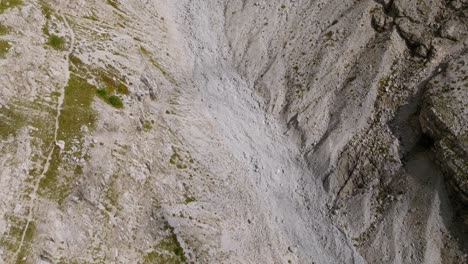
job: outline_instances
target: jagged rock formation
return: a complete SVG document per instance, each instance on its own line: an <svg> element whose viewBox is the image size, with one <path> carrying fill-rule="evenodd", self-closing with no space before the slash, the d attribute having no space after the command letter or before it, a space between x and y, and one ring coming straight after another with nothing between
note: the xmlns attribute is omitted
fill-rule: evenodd
<svg viewBox="0 0 468 264"><path fill-rule="evenodd" d="M466 125L468 121L467 104L467 93L468 81L466 60L467 56L466 50L462 55L439 68L437 76L431 79L427 86L425 97L420 116L420 121L423 132L435 141L433 149L435 160L446 176L446 182L452 194L455 207L459 209L461 214L456 217L462 222L466 223L468 217L466 209L466 204L468 200L468 157L467 153L468 149L468 141Z"/></svg>
<svg viewBox="0 0 468 264"><path fill-rule="evenodd" d="M468 2L464 0L325 1L165 0L0 0L0 192L0 262L13 263L463 263L467 262L467 102Z"/></svg>

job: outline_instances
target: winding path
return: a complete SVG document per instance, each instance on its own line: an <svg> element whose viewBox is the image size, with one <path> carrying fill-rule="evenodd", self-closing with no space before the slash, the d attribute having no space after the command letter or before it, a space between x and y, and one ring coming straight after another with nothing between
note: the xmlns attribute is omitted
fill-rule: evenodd
<svg viewBox="0 0 468 264"><path fill-rule="evenodd" d="M44 166L42 172L35 182L33 190L30 196L30 201L28 205L27 204L28 215L26 219L27 221L23 231L20 243L14 255L13 259L17 259L18 255L21 251L25 243L25 238L31 222L33 221L33 211L37 197L40 182L45 176L48 171L52 157L54 151L57 146L54 144L51 149L48 155ZM59 120L61 113L63 102L64 102L65 88L67 85L70 75L69 69L70 68L66 67L66 76L67 82L63 84L60 88L60 95L58 99L57 108L57 113L55 119L54 142L57 142L57 138L59 127ZM67 66L69 63L69 56L73 52L75 39L74 33L67 20L65 16L61 14L61 17L66 27L70 37L70 45L69 49L66 54Z"/></svg>

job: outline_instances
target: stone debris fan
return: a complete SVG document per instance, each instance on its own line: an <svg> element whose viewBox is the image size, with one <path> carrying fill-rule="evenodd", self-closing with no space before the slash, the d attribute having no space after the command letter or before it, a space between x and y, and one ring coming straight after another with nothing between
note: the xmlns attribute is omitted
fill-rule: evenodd
<svg viewBox="0 0 468 264"><path fill-rule="evenodd" d="M313 0L309 1L171 0L124 1L120 0L0 0L0 263L388 263L468 263L468 0Z"/></svg>

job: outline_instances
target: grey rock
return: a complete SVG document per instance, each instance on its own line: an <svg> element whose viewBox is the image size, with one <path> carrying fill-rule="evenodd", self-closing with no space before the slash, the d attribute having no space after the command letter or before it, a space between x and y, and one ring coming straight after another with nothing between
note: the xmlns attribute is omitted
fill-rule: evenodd
<svg viewBox="0 0 468 264"><path fill-rule="evenodd" d="M383 11L380 8L376 10L375 9L372 15L372 24L375 30L379 32L383 32L385 29L386 24L387 22L387 18Z"/></svg>
<svg viewBox="0 0 468 264"><path fill-rule="evenodd" d="M438 162L443 169L453 192L462 199L464 204L468 202L468 115L467 107L468 101L467 89L468 81L466 74L468 67L466 63L468 56L465 54L450 62L447 66L446 70L435 77L428 85L428 90L424 102L420 118L423 131L435 140L435 152Z"/></svg>
<svg viewBox="0 0 468 264"><path fill-rule="evenodd" d="M454 19L449 20L442 26L441 31L440 33L442 37L447 38L453 40L459 40L462 34L466 34L466 25L459 20L461 19L456 18L452 18Z"/></svg>
<svg viewBox="0 0 468 264"><path fill-rule="evenodd" d="M384 8L387 9L390 7L393 1L394 0L377 0L375 1L383 5Z"/></svg>
<svg viewBox="0 0 468 264"><path fill-rule="evenodd" d="M468 2L465 0L454 0L450 1L450 6L456 10L459 10L468 5Z"/></svg>
<svg viewBox="0 0 468 264"><path fill-rule="evenodd" d="M412 46L418 46L430 43L430 39L428 39L428 37L425 33L425 27L422 25L415 23L411 22L409 19L405 18L399 18L395 20L395 24L396 24L401 36Z"/></svg>

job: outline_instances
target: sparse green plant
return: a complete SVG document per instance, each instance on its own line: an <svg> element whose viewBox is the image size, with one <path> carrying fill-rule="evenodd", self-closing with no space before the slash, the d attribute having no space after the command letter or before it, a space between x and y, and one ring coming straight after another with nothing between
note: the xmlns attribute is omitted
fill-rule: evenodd
<svg viewBox="0 0 468 264"><path fill-rule="evenodd" d="M50 35L49 38L48 44L54 48L54 49L59 50L63 50L65 47L65 39L62 37L55 35Z"/></svg>
<svg viewBox="0 0 468 264"><path fill-rule="evenodd" d="M85 19L88 19L94 21L98 21L98 19L94 14L92 15L84 16Z"/></svg>
<svg viewBox="0 0 468 264"><path fill-rule="evenodd" d="M183 164L178 164L175 166L179 169L186 169L187 167L187 165Z"/></svg>
<svg viewBox="0 0 468 264"><path fill-rule="evenodd" d="M120 97L118 96L112 95L114 96L110 96L107 101L108 101L109 104L116 108L123 108L123 103Z"/></svg>
<svg viewBox="0 0 468 264"><path fill-rule="evenodd" d="M182 263L186 262L186 258L183 249L180 244L172 226L170 226L169 229L171 233L171 235L167 238L159 243L160 248L173 253L178 257L178 261L175 263Z"/></svg>
<svg viewBox="0 0 468 264"><path fill-rule="evenodd" d="M179 241L177 236L174 231L174 229L167 221L164 225L163 230L166 234L164 238L156 245L149 251L143 255L142 264L164 263L173 264L179 264L187 262L184 251ZM183 217L181 212L181 217ZM175 216L175 214L172 215Z"/></svg>
<svg viewBox="0 0 468 264"><path fill-rule="evenodd" d="M18 264L29 263L30 259L30 248L24 245L20 247L22 239L24 244L31 243L34 238L36 231L36 226L34 221L30 221L28 225L27 220L8 214L4 215L5 220L9 223L9 232L5 233L0 239L0 245L1 247L10 251L17 251L18 249L18 254L13 262Z"/></svg>
<svg viewBox="0 0 468 264"><path fill-rule="evenodd" d="M143 124L143 128L145 132L147 132L151 130L152 128L153 123L154 125L154 120L145 120Z"/></svg>
<svg viewBox="0 0 468 264"><path fill-rule="evenodd" d="M20 0L0 0L0 13L2 13L6 10L14 7L23 5L23 2Z"/></svg>
<svg viewBox="0 0 468 264"><path fill-rule="evenodd" d="M43 14L46 18L47 19L51 19L51 17L53 13L53 9L51 7L46 1L42 0L40 1L41 9Z"/></svg>
<svg viewBox="0 0 468 264"><path fill-rule="evenodd" d="M84 79L72 73L65 88L64 100L61 113L59 117L59 125L57 133L57 139L65 141L65 151L69 151L76 142L81 142L83 135L83 126L93 129L96 118L95 112L92 108L92 103L94 99L97 88L90 84ZM68 162L61 156L59 148L55 148L52 154L49 167L44 178L42 178L39 184L39 193L55 200L60 206L71 191L70 183L82 174L82 169L77 170L75 165L72 170L68 167L69 171L74 171L77 174L62 174L60 173L64 166L71 166L70 164L63 164ZM82 149L72 154L76 157L83 157Z"/></svg>
<svg viewBox="0 0 468 264"><path fill-rule="evenodd" d="M117 9L118 9L118 3L116 1L112 0L107 0L107 3L113 7Z"/></svg>
<svg viewBox="0 0 468 264"><path fill-rule="evenodd" d="M5 40L1 40L0 38L0 58L5 58L6 54L7 54L11 47L10 43L7 41Z"/></svg>
<svg viewBox="0 0 468 264"><path fill-rule="evenodd" d="M120 211L122 210L122 206L119 203L119 198L120 194L119 193L115 187L116 181L116 176L114 175L111 182L110 183L108 188L104 194L105 201L104 202L104 208L105 208L107 212L116 214Z"/></svg>
<svg viewBox="0 0 468 264"><path fill-rule="evenodd" d="M97 92L98 96L102 98L102 99L106 99L107 97L107 93L106 89L102 88L100 89L98 89Z"/></svg>
<svg viewBox="0 0 468 264"><path fill-rule="evenodd" d="M182 156L178 153L178 149L176 147L172 147L173 153L171 156L170 160L169 162L173 165L177 165L175 166L179 169L185 169L188 167L185 163L184 165L184 160Z"/></svg>
<svg viewBox="0 0 468 264"><path fill-rule="evenodd" d="M107 0L107 3L117 10L123 13L125 13L120 7L120 3L119 5L118 1L114 0Z"/></svg>
<svg viewBox="0 0 468 264"><path fill-rule="evenodd" d="M96 90L96 94L99 95L97 96L107 103L112 106L116 108L123 108L123 103L122 99L118 96L116 95L112 95L110 96L108 95L114 93L113 89L107 87L105 88L101 88Z"/></svg>
<svg viewBox="0 0 468 264"><path fill-rule="evenodd" d="M119 82L118 86L117 84L117 89L116 89L118 93L128 95L129 93L128 87L125 84L121 82Z"/></svg>
<svg viewBox="0 0 468 264"><path fill-rule="evenodd" d="M193 197L186 195L185 196L185 204L188 204L196 201L197 200Z"/></svg>
<svg viewBox="0 0 468 264"><path fill-rule="evenodd" d="M5 26L1 24L0 25L0 35L4 35L8 34L11 30L11 28L7 26Z"/></svg>
<svg viewBox="0 0 468 264"><path fill-rule="evenodd" d="M49 28L48 28L47 24L44 24L43 28L42 26L42 31L45 36L50 36Z"/></svg>

